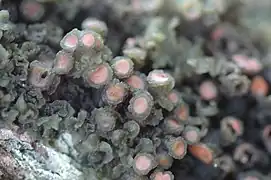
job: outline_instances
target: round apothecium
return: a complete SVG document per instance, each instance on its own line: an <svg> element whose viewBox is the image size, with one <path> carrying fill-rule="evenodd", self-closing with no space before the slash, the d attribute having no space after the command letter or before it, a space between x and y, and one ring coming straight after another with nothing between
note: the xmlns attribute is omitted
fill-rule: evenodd
<svg viewBox="0 0 271 180"><path fill-rule="evenodd" d="M165 72L162 70L154 70L150 72L147 77L147 81L149 86L152 90L153 91L159 94L160 93L167 93L167 94L172 90L175 85L175 81L173 77L169 74Z"/></svg>

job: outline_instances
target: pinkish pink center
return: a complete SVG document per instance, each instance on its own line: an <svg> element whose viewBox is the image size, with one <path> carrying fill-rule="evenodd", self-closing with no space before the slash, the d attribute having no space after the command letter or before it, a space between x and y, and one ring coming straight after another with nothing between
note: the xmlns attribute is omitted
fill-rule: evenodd
<svg viewBox="0 0 271 180"><path fill-rule="evenodd" d="M139 0L132 0L132 5L135 11L139 11L140 9L140 4Z"/></svg>
<svg viewBox="0 0 271 180"><path fill-rule="evenodd" d="M245 180L259 180L259 178L252 176L248 176L243 179Z"/></svg>
<svg viewBox="0 0 271 180"><path fill-rule="evenodd" d="M206 81L207 82L203 82L200 86L200 89L199 87L201 97L205 100L209 100L214 99L217 95L217 90L215 86L212 82Z"/></svg>
<svg viewBox="0 0 271 180"><path fill-rule="evenodd" d="M232 56L234 63L235 61L238 66L246 71L254 73L260 71L262 68L261 64L257 61L258 60L254 58L250 58L244 55L237 55L239 54Z"/></svg>
<svg viewBox="0 0 271 180"><path fill-rule="evenodd" d="M58 68L66 68L68 64L69 59L66 55L62 54L60 55L59 55L58 59L59 57L59 59L57 64Z"/></svg>
<svg viewBox="0 0 271 180"><path fill-rule="evenodd" d="M171 126L175 128L175 127L179 127L180 126L177 122L176 120L170 119L168 121Z"/></svg>
<svg viewBox="0 0 271 180"><path fill-rule="evenodd" d="M142 114L146 112L148 108L148 102L146 98L144 97L140 97L138 98L134 101L133 106L134 112L138 114Z"/></svg>
<svg viewBox="0 0 271 180"><path fill-rule="evenodd" d="M157 172L155 175L155 176L154 180L171 180L171 179L170 175L166 173L164 174L161 172Z"/></svg>
<svg viewBox="0 0 271 180"><path fill-rule="evenodd" d="M267 125L264 129L263 133L263 137L266 138L270 139L271 137L271 125Z"/></svg>
<svg viewBox="0 0 271 180"><path fill-rule="evenodd" d="M108 76L108 72L109 74L107 67L103 65L102 65L98 67L97 67L94 72L91 73L89 78L91 79L89 80L96 84L100 84L104 83L107 80Z"/></svg>
<svg viewBox="0 0 271 180"><path fill-rule="evenodd" d="M127 83L132 87L138 89L144 89L144 84L143 80L139 77L135 75L131 76L127 81Z"/></svg>
<svg viewBox="0 0 271 180"><path fill-rule="evenodd" d="M78 43L78 39L76 35L68 35L65 40L64 45L65 43L65 46L72 48L76 47Z"/></svg>
<svg viewBox="0 0 271 180"><path fill-rule="evenodd" d="M136 42L135 38L128 38L126 41L127 45L130 47L131 47L135 46Z"/></svg>
<svg viewBox="0 0 271 180"><path fill-rule="evenodd" d="M84 34L82 37L82 41L84 45L88 47L92 47L95 43L95 38L92 34L88 33L89 34Z"/></svg>
<svg viewBox="0 0 271 180"><path fill-rule="evenodd" d="M117 85L116 86L112 86L107 89L106 93L109 100L113 101L117 101L121 99L124 95L124 89L121 87Z"/></svg>
<svg viewBox="0 0 271 180"><path fill-rule="evenodd" d="M184 106L182 106L178 108L176 112L176 114L178 117L179 118L182 120L187 120L188 114L188 109Z"/></svg>
<svg viewBox="0 0 271 180"><path fill-rule="evenodd" d="M239 122L235 120L232 120L231 123L232 127L237 133L237 134L241 135L241 131Z"/></svg>
<svg viewBox="0 0 271 180"><path fill-rule="evenodd" d="M198 133L196 131L190 130L192 131L187 131L185 134L186 139L192 142L196 142L198 138Z"/></svg>
<svg viewBox="0 0 271 180"><path fill-rule="evenodd" d="M193 145L191 146L190 147L190 152L195 156L204 162L208 164L212 162L213 158L213 156L212 152L209 150L210 149L202 145Z"/></svg>
<svg viewBox="0 0 271 180"><path fill-rule="evenodd" d="M101 48L103 43L100 39L96 38L95 41L95 45L97 48Z"/></svg>
<svg viewBox="0 0 271 180"><path fill-rule="evenodd" d="M221 38L223 35L224 34L224 30L221 28L217 28L213 33L212 31L211 37L213 40L217 40Z"/></svg>
<svg viewBox="0 0 271 180"><path fill-rule="evenodd" d="M23 8L25 13L27 13L28 16L35 16L41 9L41 5L39 3L35 2L28 2L26 3L25 3Z"/></svg>
<svg viewBox="0 0 271 180"><path fill-rule="evenodd" d="M129 62L124 59L117 61L115 65L115 69L117 72L118 73L124 75L128 73L130 69L130 65Z"/></svg>
<svg viewBox="0 0 271 180"><path fill-rule="evenodd" d="M144 156L140 156L138 157L137 158L135 164L137 169L141 171L145 171L149 169L151 165L151 161L148 157Z"/></svg>
<svg viewBox="0 0 271 180"><path fill-rule="evenodd" d="M178 96L175 92L171 92L168 96L168 98L171 102L176 103L178 102Z"/></svg>
<svg viewBox="0 0 271 180"><path fill-rule="evenodd" d="M248 60L247 63L247 70L252 72L256 72L255 73L260 71L262 68L261 64L260 64L256 59L252 58Z"/></svg>
<svg viewBox="0 0 271 180"><path fill-rule="evenodd" d="M182 156L183 155L185 151L184 146L184 142L180 141L178 141L174 143L173 146L173 152L178 156Z"/></svg>
<svg viewBox="0 0 271 180"><path fill-rule="evenodd" d="M152 75L151 76L153 81L160 82L164 82L168 81L168 75L164 73L152 73Z"/></svg>

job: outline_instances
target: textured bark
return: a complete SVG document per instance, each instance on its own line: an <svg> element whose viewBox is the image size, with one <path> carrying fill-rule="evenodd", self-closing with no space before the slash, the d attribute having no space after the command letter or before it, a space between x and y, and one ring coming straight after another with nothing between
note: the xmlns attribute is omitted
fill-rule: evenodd
<svg viewBox="0 0 271 180"><path fill-rule="evenodd" d="M71 159L67 156L56 151L41 144L33 143L31 139L26 135L20 135L11 130L5 129L0 129L0 179L3 180L81 180L83 173L76 168L73 164Z"/></svg>

